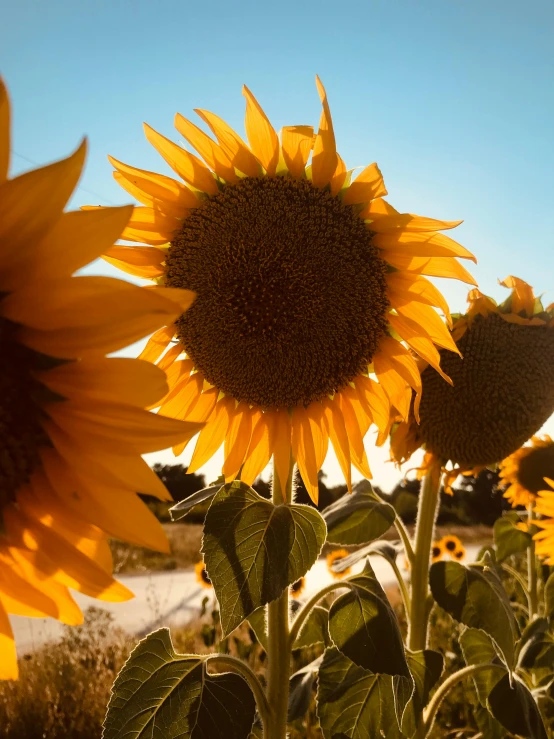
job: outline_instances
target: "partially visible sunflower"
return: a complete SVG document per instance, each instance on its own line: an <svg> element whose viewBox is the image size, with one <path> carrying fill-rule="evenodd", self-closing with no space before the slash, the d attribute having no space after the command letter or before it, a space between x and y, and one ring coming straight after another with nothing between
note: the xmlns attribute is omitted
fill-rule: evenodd
<svg viewBox="0 0 554 739"><path fill-rule="evenodd" d="M453 560L459 561L463 560L466 556L466 551L463 545L460 544L458 548L453 551L450 555Z"/></svg>
<svg viewBox="0 0 554 739"><path fill-rule="evenodd" d="M301 576L301 578L294 582L290 587L290 593L293 598L298 598L303 592L305 588L305 578Z"/></svg>
<svg viewBox="0 0 554 739"><path fill-rule="evenodd" d="M419 402L421 379L413 356L402 340L442 375L437 347L458 351L435 306L450 317L444 296L423 275L475 281L455 257L474 259L468 250L439 232L459 224L397 212L383 197L387 192L378 165L370 164L354 179L337 152L329 104L322 84L316 79L323 110L317 134L311 126L285 126L279 136L251 92L245 87L247 144L219 117L202 109L196 111L215 139L178 113L175 118L176 130L198 151L203 161L145 125L146 137L183 181L140 169L111 158L116 181L145 206L137 207L122 238L148 246L116 246L106 251L106 260L131 274L151 279L159 286L178 286L199 292L190 312L154 334L141 356L167 369L170 391L161 405L161 412L172 417L207 422L192 455L189 472L199 469L224 444L224 479L240 478L250 484L274 456L277 475L284 489L292 460L298 464L304 483L314 501L318 498L318 474L331 440L350 490L352 464L367 478L372 477L362 440L372 422L378 426L382 442L388 434L391 406L407 419L412 388ZM176 456L184 450L185 443L174 446Z"/></svg>
<svg viewBox="0 0 554 739"><path fill-rule="evenodd" d="M534 535L536 542L536 552L538 556L545 558L545 563L554 566L554 479L545 478L545 482L551 489L544 489L538 492L538 496L536 500L535 511L545 518L535 520L532 522L542 530Z"/></svg>
<svg viewBox="0 0 554 739"><path fill-rule="evenodd" d="M432 544L431 554L432 562L440 561L445 553L445 548L442 540L436 541Z"/></svg>
<svg viewBox="0 0 554 739"><path fill-rule="evenodd" d="M554 478L554 443L550 436L544 434L542 437L536 436L532 437L530 445L523 446L500 463L500 477L503 484L509 486L504 494L513 507L522 506L527 506L536 499L538 492L544 488L544 478Z"/></svg>
<svg viewBox="0 0 554 739"><path fill-rule="evenodd" d="M204 588L209 589L213 588L212 582L207 572L204 561L202 560L195 564L195 573L197 582Z"/></svg>
<svg viewBox="0 0 554 739"><path fill-rule="evenodd" d="M452 335L463 358L451 352L441 351L441 365L453 381L453 386L443 382L431 368L425 368L420 364L423 391L419 411L420 423L416 420L417 398L408 422L401 421L391 435L391 455L398 464L406 460L422 445L426 450L426 464L437 458L444 466L450 461L455 469L449 470L445 489L460 472L475 473L506 458L538 431L554 410L554 303L545 309L528 284L517 277L508 277L500 284L511 289L510 297L500 305L474 288L468 295L469 309L464 316L455 317Z"/></svg>
<svg viewBox="0 0 554 739"><path fill-rule="evenodd" d="M454 535L445 535L441 540L441 544L446 552L451 555L458 549L462 547L462 543L458 537Z"/></svg>
<svg viewBox="0 0 554 739"><path fill-rule="evenodd" d="M167 552L167 543L160 524L137 496L137 491L170 500L165 488L140 455L187 440L200 426L154 415L144 409L168 392L164 374L147 362L103 356L136 341L182 313L192 302L193 294L186 291L154 291L105 277L71 277L74 272L99 256L117 240L129 218L131 208L111 208L96 212L62 212L81 175L86 149L84 142L71 157L8 180L10 142L9 103L6 89L0 79L0 679L16 679L18 672L13 634L7 614L56 618L67 624L82 623L82 615L68 588L108 601L123 601L133 596L128 589L112 578L112 562L107 535Z"/></svg>
<svg viewBox="0 0 554 739"><path fill-rule="evenodd" d="M335 571L333 568L333 564L338 561L348 556L350 554L346 549L342 548L331 551L326 558L327 566L329 573L336 579L341 579L346 576L350 574L351 568L349 567L339 572Z"/></svg>

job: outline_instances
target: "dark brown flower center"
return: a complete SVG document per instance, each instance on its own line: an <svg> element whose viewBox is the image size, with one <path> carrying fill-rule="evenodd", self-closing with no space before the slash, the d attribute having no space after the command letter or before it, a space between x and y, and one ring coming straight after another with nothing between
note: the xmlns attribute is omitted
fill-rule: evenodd
<svg viewBox="0 0 554 739"><path fill-rule="evenodd" d="M535 494L542 490L549 489L543 478L547 477L554 480L554 443L544 447L538 447L534 449L527 455L520 460L517 476L520 483L530 492Z"/></svg>
<svg viewBox="0 0 554 739"><path fill-rule="evenodd" d="M200 573L200 576L203 582L209 585L213 584L212 583L212 582L205 567L203 567Z"/></svg>
<svg viewBox="0 0 554 739"><path fill-rule="evenodd" d="M0 511L6 504L15 499L16 490L26 483L39 461L38 452L39 447L49 442L42 428L40 406L37 402L37 394L42 388L30 373L35 366L36 354L19 343L15 339L16 326L9 321L0 317Z"/></svg>
<svg viewBox="0 0 554 739"><path fill-rule="evenodd" d="M454 551L456 548L456 542L452 540L447 540L444 545L446 549L450 551Z"/></svg>
<svg viewBox="0 0 554 739"><path fill-rule="evenodd" d="M464 466L487 465L496 463L513 453L539 429L554 411L554 330L541 326L520 325L508 322L498 315L491 314L485 319L479 315L457 343L464 358L445 350L441 351L441 367L452 378L454 385L450 386L430 366L422 372L423 390L420 412L421 416L418 438L443 461L451 460Z"/></svg>
<svg viewBox="0 0 554 739"><path fill-rule="evenodd" d="M433 558L437 558L441 556L442 552L441 548L438 546L433 546L432 552L432 556Z"/></svg>
<svg viewBox="0 0 554 739"><path fill-rule="evenodd" d="M208 381L233 398L266 407L287 407L316 401L342 388L368 366L386 330L388 305L385 277L386 265L372 241L371 233L353 208L325 191L313 187L309 181L280 178L246 178L208 199L185 220L168 251L166 284L197 291L196 303L177 322L179 336L188 354Z"/></svg>

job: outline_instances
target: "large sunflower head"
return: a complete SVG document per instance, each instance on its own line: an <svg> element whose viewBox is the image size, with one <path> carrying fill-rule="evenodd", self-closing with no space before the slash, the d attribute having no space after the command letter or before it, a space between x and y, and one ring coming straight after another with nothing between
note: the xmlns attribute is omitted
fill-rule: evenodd
<svg viewBox="0 0 554 739"><path fill-rule="evenodd" d="M16 678L17 662L8 613L27 616L51 616L69 624L81 623L82 615L68 588L105 600L116 601L129 599L132 593L112 578L112 564L107 535L167 551L167 544L160 525L135 493L140 492L168 499L168 492L140 456L179 442L197 432L199 425L153 415L144 409L168 392L165 375L148 362L103 356L133 342L181 314L191 302L194 294L184 291L158 293L114 279L90 276L72 277L74 272L99 256L117 240L130 215L130 208L112 208L95 212L62 212L79 179L85 157L85 144L66 160L8 179L10 143L8 96L0 79L0 678Z"/></svg>
<svg viewBox="0 0 554 739"><path fill-rule="evenodd" d="M508 486L504 494L513 507L522 506L527 506L536 499L538 492L544 488L544 478L554 478L554 441L547 435L531 437L530 444L522 447L500 463L500 476L502 484Z"/></svg>
<svg viewBox="0 0 554 739"><path fill-rule="evenodd" d="M545 563L554 566L554 479L549 478L545 478L543 485L543 489L538 492L535 509L543 517L532 522L541 529L535 534L536 546L536 552L538 556L545 558Z"/></svg>
<svg viewBox="0 0 554 739"><path fill-rule="evenodd" d="M402 463L421 445L443 463L450 461L463 470L478 468L498 463L516 450L531 436L537 432L554 411L554 304L545 309L528 284L516 277L509 277L500 284L512 290L507 300L499 305L475 289L468 294L469 309L465 315L455 318L452 334L461 355L441 350L441 365L453 381L453 386L441 381L429 367L422 370L422 398L419 410L420 420L418 425L414 413L393 432L391 443L393 458Z"/></svg>
<svg viewBox="0 0 554 739"><path fill-rule="evenodd" d="M318 132L310 126L285 126L279 136L251 92L245 87L247 143L220 118L204 110L196 111L214 138L177 113L175 127L202 159L146 126L146 136L181 180L135 168L111 158L116 180L145 207L137 207L123 237L146 246L114 246L105 256L114 265L162 285L196 290L198 298L190 311L152 337L143 357L160 362L167 369L170 391L160 410L176 418L207 420L207 426L198 440L188 471L194 471L208 460L221 444L225 445L224 477L252 482L274 454L276 470L283 487L290 470L291 452L311 496L317 500L317 476L331 439L350 488L350 464L371 477L362 439L373 421L386 437L391 405L407 418L412 388L419 398L422 382L409 346L440 372L438 346L456 351L456 347L434 306L449 314L444 297L423 275L450 277L474 282L455 257L473 258L467 250L440 232L458 224L399 213L383 198L387 193L379 167L372 163L354 177L337 152L330 110L324 87L316 80L323 108Z"/></svg>

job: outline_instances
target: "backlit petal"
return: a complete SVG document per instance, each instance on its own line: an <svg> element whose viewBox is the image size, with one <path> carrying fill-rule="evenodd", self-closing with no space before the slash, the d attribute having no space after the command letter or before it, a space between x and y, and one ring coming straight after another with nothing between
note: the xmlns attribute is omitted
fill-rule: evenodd
<svg viewBox="0 0 554 739"><path fill-rule="evenodd" d="M278 137L272 125L256 99L247 87L243 85L243 94L246 100L245 131L252 151L270 176L274 175L279 159L279 142Z"/></svg>

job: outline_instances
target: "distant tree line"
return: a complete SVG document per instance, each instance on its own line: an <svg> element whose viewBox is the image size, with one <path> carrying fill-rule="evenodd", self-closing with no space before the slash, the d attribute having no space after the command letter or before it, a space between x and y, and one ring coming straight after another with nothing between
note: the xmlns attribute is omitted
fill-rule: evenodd
<svg viewBox="0 0 554 739"><path fill-rule="evenodd" d="M502 512L510 507L503 497L498 473L486 470L476 477L460 477L456 485L452 496L442 492L438 523L442 525L450 524L469 525L483 524L492 525ZM157 463L152 467L167 488L175 502L182 500L209 484L202 474L187 474L187 468L181 464L171 465L164 465ZM374 485L375 491L394 506L401 518L407 523L413 523L416 514L418 497L421 484L417 479L400 480L390 494L384 494L378 486ZM326 486L326 473L319 471L319 501L317 507L320 511L347 492L346 485ZM163 502L149 496L142 496L159 520L170 521L169 509L173 503ZM301 478L297 474L296 485L296 502L313 505ZM271 484L259 477L253 486L260 495L270 498L271 493ZM207 507L196 509L187 516L188 522L202 522Z"/></svg>

